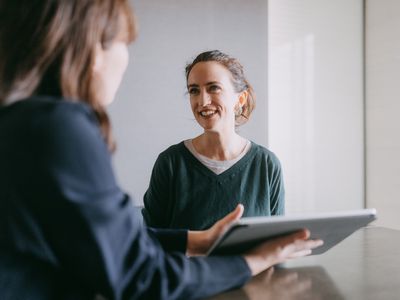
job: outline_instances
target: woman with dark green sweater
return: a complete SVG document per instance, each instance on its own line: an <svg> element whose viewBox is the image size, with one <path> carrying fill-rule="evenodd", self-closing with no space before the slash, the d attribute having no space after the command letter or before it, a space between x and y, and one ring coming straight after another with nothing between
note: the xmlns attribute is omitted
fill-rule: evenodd
<svg viewBox="0 0 400 300"><path fill-rule="evenodd" d="M236 207L239 202L245 206L245 216L259 216L280 215L284 213L284 189L281 168L278 158L269 150L241 136L236 132L236 128L248 120L255 106L254 90L245 78L242 65L235 59L217 50L199 54L192 63L186 67L187 88L193 113L197 122L205 130L201 135L172 146L160 154L154 166L149 187L144 197L143 216L148 225L155 227L202 229L207 228Z"/></svg>

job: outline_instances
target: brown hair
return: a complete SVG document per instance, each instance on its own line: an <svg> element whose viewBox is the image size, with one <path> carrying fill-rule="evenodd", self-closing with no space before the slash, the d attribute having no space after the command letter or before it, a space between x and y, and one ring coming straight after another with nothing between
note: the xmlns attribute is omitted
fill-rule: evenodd
<svg viewBox="0 0 400 300"><path fill-rule="evenodd" d="M241 111L238 112L235 116L235 123L237 127L247 122L251 114L255 107L255 94L253 88L245 77L243 67L240 62L236 59L218 50L214 50L201 53L190 63L185 67L186 82L192 69L197 63L204 62L214 61L219 63L225 67L229 70L232 76L232 83L234 87L236 93L240 93L244 91L248 91L248 97L246 102Z"/></svg>
<svg viewBox="0 0 400 300"><path fill-rule="evenodd" d="M116 148L112 137L110 121L104 108L97 97L92 80L92 72L94 61L96 44L100 42L103 48L107 49L115 38L122 33L127 43L132 42L136 35L136 26L134 16L127 0L9 0L0 2L0 105L29 97L35 95L47 95L63 97L73 101L80 101L85 102L92 107L98 119L101 131L111 151Z"/></svg>

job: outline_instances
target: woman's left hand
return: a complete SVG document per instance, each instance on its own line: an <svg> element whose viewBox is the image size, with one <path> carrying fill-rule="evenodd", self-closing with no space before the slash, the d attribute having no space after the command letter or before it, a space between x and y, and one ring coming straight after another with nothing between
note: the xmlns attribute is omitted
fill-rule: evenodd
<svg viewBox="0 0 400 300"><path fill-rule="evenodd" d="M244 209L243 204L238 204L238 206L230 213L223 218L216 222L213 226L206 230L202 231L189 231L188 234L187 250L186 254L189 256L196 256L205 255L211 246L219 237L222 234L228 229L231 224L240 219L243 213Z"/></svg>

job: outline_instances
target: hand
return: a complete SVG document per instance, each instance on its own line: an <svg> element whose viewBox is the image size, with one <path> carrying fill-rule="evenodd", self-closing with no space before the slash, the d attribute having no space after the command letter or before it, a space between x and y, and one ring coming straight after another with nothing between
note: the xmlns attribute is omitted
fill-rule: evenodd
<svg viewBox="0 0 400 300"><path fill-rule="evenodd" d="M222 234L236 221L240 219L243 213L244 209L242 204L238 204L234 211L233 211L215 223L213 226L206 230L202 231L188 231L188 242L186 255L190 256L205 255L211 246L219 237Z"/></svg>
<svg viewBox="0 0 400 300"><path fill-rule="evenodd" d="M305 256L311 254L311 250L322 245L324 241L320 240L309 240L310 234L308 230L305 229L298 232L285 236L281 237L265 242L246 253L245 253L244 257L253 275L259 274L261 272L276 264L281 263L289 259Z"/></svg>

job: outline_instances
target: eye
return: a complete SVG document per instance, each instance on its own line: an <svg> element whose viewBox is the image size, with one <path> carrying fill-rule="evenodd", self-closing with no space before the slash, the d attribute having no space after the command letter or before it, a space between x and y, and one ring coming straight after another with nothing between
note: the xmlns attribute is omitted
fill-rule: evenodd
<svg viewBox="0 0 400 300"><path fill-rule="evenodd" d="M195 87L190 87L188 90L189 95L198 95L199 93L199 89Z"/></svg>
<svg viewBox="0 0 400 300"><path fill-rule="evenodd" d="M210 85L208 89L210 91L208 92L214 93L219 92L221 89L221 87L217 85Z"/></svg>

